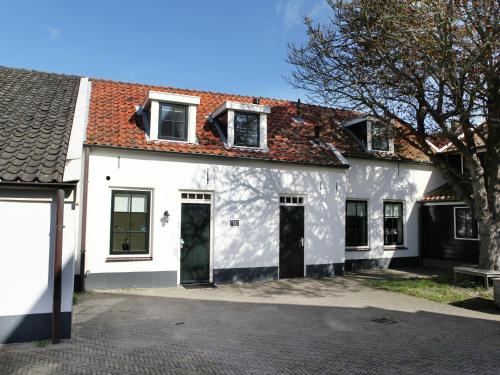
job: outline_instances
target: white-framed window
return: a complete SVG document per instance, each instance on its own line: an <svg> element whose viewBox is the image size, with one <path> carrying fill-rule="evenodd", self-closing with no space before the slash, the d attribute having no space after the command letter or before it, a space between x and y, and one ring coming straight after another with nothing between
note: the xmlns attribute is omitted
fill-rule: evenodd
<svg viewBox="0 0 500 375"><path fill-rule="evenodd" d="M183 202L204 203L210 203L212 198L212 194L209 192L184 191L183 191L181 193L181 199Z"/></svg>
<svg viewBox="0 0 500 375"><path fill-rule="evenodd" d="M472 213L468 207L454 207L454 238L460 240L479 240L478 231L478 224L476 220L472 217Z"/></svg>
<svg viewBox="0 0 500 375"><path fill-rule="evenodd" d="M149 254L150 250L151 216L151 192L143 190L123 190L113 189L111 192L111 209L110 242L110 255L120 255Z"/></svg>
<svg viewBox="0 0 500 375"><path fill-rule="evenodd" d="M300 195L282 194L284 195L280 195L279 200L280 205L285 206L304 206L305 204L305 197Z"/></svg>
<svg viewBox="0 0 500 375"><path fill-rule="evenodd" d="M196 123L197 107L200 103L200 97L196 96L178 94L153 91L149 91L148 96L143 106L143 110L146 114L143 118L145 130L150 140L154 140L174 142L179 142L196 143Z"/></svg>
<svg viewBox="0 0 500 375"><path fill-rule="evenodd" d="M264 105L227 101L211 114L210 119L215 125L218 130L221 137L228 148L245 148L267 150L267 115L271 112L271 107Z"/></svg>
<svg viewBox="0 0 500 375"><path fill-rule="evenodd" d="M372 116L366 116L350 120L343 123L343 127L347 128L363 145L367 151L385 152L392 153L394 152L394 139L391 135L390 124L383 123L378 119Z"/></svg>

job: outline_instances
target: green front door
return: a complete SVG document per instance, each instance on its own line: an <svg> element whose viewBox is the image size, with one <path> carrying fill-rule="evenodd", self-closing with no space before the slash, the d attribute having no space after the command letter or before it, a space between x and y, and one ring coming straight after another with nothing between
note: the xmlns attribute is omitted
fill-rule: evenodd
<svg viewBox="0 0 500 375"><path fill-rule="evenodd" d="M210 204L194 203L182 203L181 220L181 272L180 279L181 283L209 283L210 255Z"/></svg>

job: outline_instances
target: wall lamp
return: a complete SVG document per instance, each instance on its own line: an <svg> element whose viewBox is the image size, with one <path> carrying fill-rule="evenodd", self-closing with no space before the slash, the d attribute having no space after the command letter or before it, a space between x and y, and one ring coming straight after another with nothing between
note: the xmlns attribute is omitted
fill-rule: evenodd
<svg viewBox="0 0 500 375"><path fill-rule="evenodd" d="M170 215L167 209L164 213L162 218L161 221L168 224Z"/></svg>

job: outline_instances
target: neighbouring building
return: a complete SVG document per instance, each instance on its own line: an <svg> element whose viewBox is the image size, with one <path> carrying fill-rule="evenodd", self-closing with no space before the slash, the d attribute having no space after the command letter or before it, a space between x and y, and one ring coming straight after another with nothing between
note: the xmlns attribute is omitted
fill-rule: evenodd
<svg viewBox="0 0 500 375"><path fill-rule="evenodd" d="M453 190L449 185L445 183L426 193L421 201L422 249L423 264L436 267L448 268L462 264L477 264L479 259L479 245L478 224L472 216L472 212L465 203ZM465 165L463 155L456 150L455 146L444 137L436 137L431 144L435 151L441 154L443 158L446 158L450 166L459 175L463 176L463 182L469 184L470 174ZM473 139L478 148L478 156L482 165L486 166L486 152L483 140L476 134Z"/></svg>
<svg viewBox="0 0 500 375"><path fill-rule="evenodd" d="M70 337L75 253L76 248L79 208L78 182L81 174L82 141L86 114L86 87L88 80L76 77L0 67L0 230L2 241L0 249L0 343Z"/></svg>
<svg viewBox="0 0 500 375"><path fill-rule="evenodd" d="M419 215L419 199L444 182L425 157L402 137L396 138L385 132L376 119L347 112L319 108L289 101L91 79L91 98L84 150L88 158L84 190L88 198L84 205L86 233L82 252L85 257L79 268L88 288L152 287L173 286L184 283L218 283L308 276L313 277L342 275L345 270L372 267L417 266L420 258ZM318 112L329 111L329 122L320 126L315 116Z"/></svg>
<svg viewBox="0 0 500 375"><path fill-rule="evenodd" d="M437 265L441 264L443 267L466 263L477 264L479 259L479 247L478 224L473 218L470 210L463 201L460 200L448 184L445 184L426 194L422 201L421 215L422 217L422 238L423 242L422 247L423 251L422 255L426 263L430 265Z"/></svg>

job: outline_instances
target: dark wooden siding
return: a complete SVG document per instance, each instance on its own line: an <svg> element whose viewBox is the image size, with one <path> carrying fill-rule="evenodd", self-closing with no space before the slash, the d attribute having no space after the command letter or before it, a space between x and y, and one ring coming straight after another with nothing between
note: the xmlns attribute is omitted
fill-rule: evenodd
<svg viewBox="0 0 500 375"><path fill-rule="evenodd" d="M460 207L464 205L435 205L431 206L422 206L421 210L422 228L422 252L424 257L461 261L474 263L478 262L479 241L469 240L458 240L454 238L454 207Z"/></svg>

